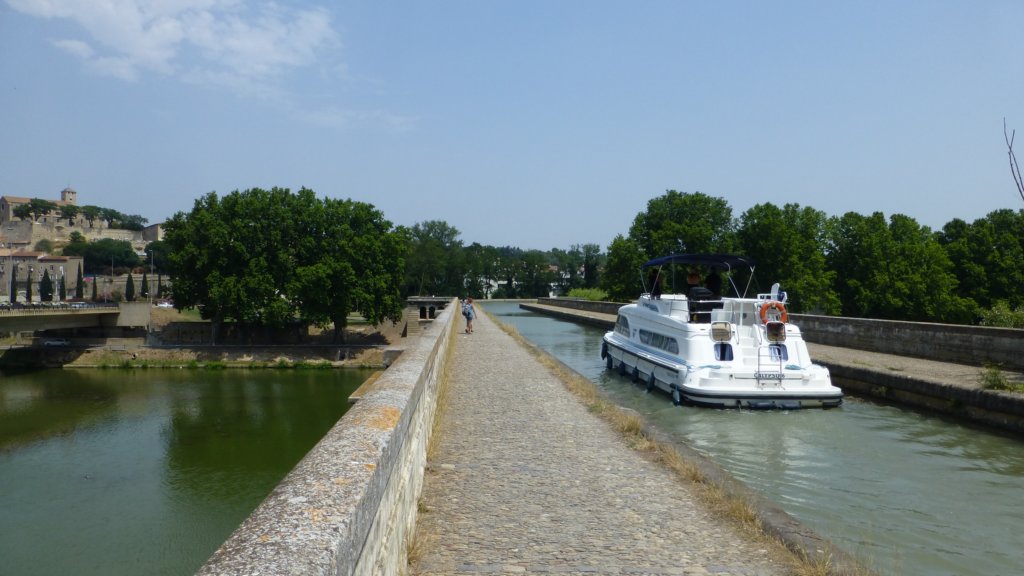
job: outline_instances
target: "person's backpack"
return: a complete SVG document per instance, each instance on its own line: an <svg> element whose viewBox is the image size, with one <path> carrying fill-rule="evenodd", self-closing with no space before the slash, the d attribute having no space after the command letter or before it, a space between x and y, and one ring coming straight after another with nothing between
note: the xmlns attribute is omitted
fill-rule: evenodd
<svg viewBox="0 0 1024 576"><path fill-rule="evenodd" d="M471 310L471 305L468 303L463 303L462 308L462 312L463 316L468 317L469 317Z"/></svg>

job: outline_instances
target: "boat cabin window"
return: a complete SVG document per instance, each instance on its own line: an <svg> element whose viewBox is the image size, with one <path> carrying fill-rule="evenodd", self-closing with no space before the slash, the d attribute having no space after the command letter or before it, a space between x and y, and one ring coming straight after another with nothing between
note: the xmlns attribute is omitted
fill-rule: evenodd
<svg viewBox="0 0 1024 576"><path fill-rule="evenodd" d="M616 323L615 330L618 333L624 336L629 337L630 335L630 331L628 318L622 315L619 315Z"/></svg>
<svg viewBox="0 0 1024 576"><path fill-rule="evenodd" d="M731 344L723 342L715 342L714 347L715 359L719 361L732 361L734 358L733 352Z"/></svg>
<svg viewBox="0 0 1024 576"><path fill-rule="evenodd" d="M769 349L772 361L788 361L788 351L785 344L774 343L769 345Z"/></svg>
<svg viewBox="0 0 1024 576"><path fill-rule="evenodd" d="M642 343L667 351L673 354L678 354L678 344L675 338L667 336L646 330L642 329L639 332L639 336Z"/></svg>

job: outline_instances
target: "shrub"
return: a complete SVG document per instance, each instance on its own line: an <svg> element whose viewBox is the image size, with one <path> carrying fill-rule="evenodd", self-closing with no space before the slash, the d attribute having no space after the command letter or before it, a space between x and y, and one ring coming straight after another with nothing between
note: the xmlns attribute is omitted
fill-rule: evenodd
<svg viewBox="0 0 1024 576"><path fill-rule="evenodd" d="M981 325L995 327L1020 328L1024 328L1024 306L1019 306L1013 310L1006 301L998 301L991 309L982 311Z"/></svg>
<svg viewBox="0 0 1024 576"><path fill-rule="evenodd" d="M592 301L602 301L607 300L608 296L607 292L596 288L574 288L566 295L571 298L577 298Z"/></svg>

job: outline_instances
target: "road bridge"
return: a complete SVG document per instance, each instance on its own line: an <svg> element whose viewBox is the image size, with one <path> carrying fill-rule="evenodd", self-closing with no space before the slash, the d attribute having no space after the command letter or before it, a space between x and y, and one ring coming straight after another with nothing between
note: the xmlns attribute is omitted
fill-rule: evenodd
<svg viewBox="0 0 1024 576"><path fill-rule="evenodd" d="M50 306L17 306L0 309L0 332L21 332L99 327L132 326L147 326L150 303L127 303L65 304Z"/></svg>

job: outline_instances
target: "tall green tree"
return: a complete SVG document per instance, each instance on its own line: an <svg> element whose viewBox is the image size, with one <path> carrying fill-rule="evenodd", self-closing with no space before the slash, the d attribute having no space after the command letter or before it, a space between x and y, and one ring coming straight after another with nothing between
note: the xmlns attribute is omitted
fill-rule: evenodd
<svg viewBox="0 0 1024 576"><path fill-rule="evenodd" d="M40 281L39 288L40 302L52 302L53 298L54 286L48 270L44 269L43 275Z"/></svg>
<svg viewBox="0 0 1024 576"><path fill-rule="evenodd" d="M94 274L113 274L113 268L134 268L140 264L139 258L129 241L104 238L93 242L71 242L63 248L63 254L69 256L82 256L85 270Z"/></svg>
<svg viewBox="0 0 1024 576"><path fill-rule="evenodd" d="M286 188L238 190L220 198L213 192L197 200L191 212L175 214L165 225L172 296L178 309L199 307L201 316L214 322L216 339L220 324L229 320L248 325L279 326L298 320L310 323L334 325L336 339L342 335L350 312L358 312L371 323L401 318L401 290L407 247L404 237L372 205L346 200L318 200L312 190L304 189L294 194Z"/></svg>
<svg viewBox="0 0 1024 576"><path fill-rule="evenodd" d="M422 295L461 295L465 287L466 267L462 257L462 242L459 238L459 231L444 221L433 220L415 224L407 230L409 245L409 252L406 258L407 274L407 290L409 294Z"/></svg>
<svg viewBox="0 0 1024 576"><path fill-rule="evenodd" d="M295 273L287 291L297 300L301 315L306 321L322 326L333 325L335 341L343 340L348 314L358 310L372 325L387 320L398 321L403 305L401 289L405 274L404 257L408 249L406 236L396 231L379 210L368 204L349 200L329 199L317 204L310 191L300 191L299 198L302 208L295 210L311 233L309 239L301 242L296 257Z"/></svg>
<svg viewBox="0 0 1024 576"><path fill-rule="evenodd" d="M779 282L788 295L787 306L795 312L829 314L838 314L841 310L839 298L833 287L836 273L826 267L825 250L828 245L828 219L824 212L793 204L787 204L780 208L769 202L751 207L741 216L737 234L741 253L755 260L758 285L754 287L757 292L767 292L772 282Z"/></svg>
<svg viewBox="0 0 1024 576"><path fill-rule="evenodd" d="M952 265L933 233L908 216L898 214L891 216L888 223L880 211L866 217L852 212L832 221L831 244L827 258L830 269L836 272L836 290L841 299L844 316L902 320L953 322L969 321L973 314L971 303L957 295L957 281L952 272Z"/></svg>
<svg viewBox="0 0 1024 576"><path fill-rule="evenodd" d="M1001 209L993 212L969 224L959 219L955 219L946 224L937 237L953 264L953 271L960 284L960 294L973 300L982 308L990 308L1000 301L1012 308L1024 305L1024 291L1019 287L1024 286L1024 210Z"/></svg>
<svg viewBox="0 0 1024 576"><path fill-rule="evenodd" d="M629 231L629 237L637 243L648 259L672 254L686 253L731 252L735 244L734 230L735 224L730 206L724 199L709 196L700 192L684 193L669 189L664 195L650 200L645 211L636 216Z"/></svg>
<svg viewBox="0 0 1024 576"><path fill-rule="evenodd" d="M608 248L607 260L604 272L601 277L600 287L606 292L611 300L620 301L627 301L636 299L643 289L643 284L641 280L641 265L648 260L638 242L634 239L625 237L620 234L614 238Z"/></svg>
<svg viewBox="0 0 1024 576"><path fill-rule="evenodd" d="M75 299L84 299L84 281L82 264L80 263L77 273L75 293Z"/></svg>
<svg viewBox="0 0 1024 576"><path fill-rule="evenodd" d="M143 299L148 298L150 293L148 275L144 270L141 281L140 294Z"/></svg>
<svg viewBox="0 0 1024 576"><path fill-rule="evenodd" d="M599 273L603 258L599 244L583 244L581 248L583 256L583 288L594 288L598 287L600 277Z"/></svg>
<svg viewBox="0 0 1024 576"><path fill-rule="evenodd" d="M127 302L133 302L135 299L135 287L133 278L133 274L129 271L127 275L125 291L124 297Z"/></svg>

